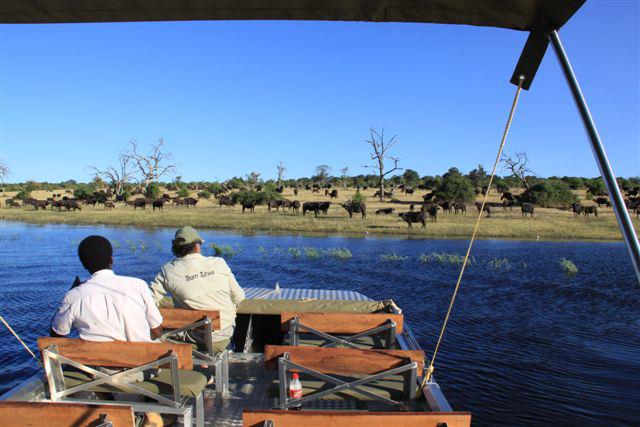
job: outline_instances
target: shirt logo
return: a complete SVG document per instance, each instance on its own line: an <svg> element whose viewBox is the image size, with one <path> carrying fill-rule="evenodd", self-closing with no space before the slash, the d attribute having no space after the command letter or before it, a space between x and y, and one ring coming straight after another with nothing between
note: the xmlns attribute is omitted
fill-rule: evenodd
<svg viewBox="0 0 640 427"><path fill-rule="evenodd" d="M215 273L215 271L202 271L198 273L200 274L186 275L185 276L186 283L199 278L204 278L209 276L213 276Z"/></svg>

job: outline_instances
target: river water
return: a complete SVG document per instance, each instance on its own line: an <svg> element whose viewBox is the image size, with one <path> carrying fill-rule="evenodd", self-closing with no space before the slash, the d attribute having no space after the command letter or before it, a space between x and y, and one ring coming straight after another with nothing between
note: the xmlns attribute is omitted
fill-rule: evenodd
<svg viewBox="0 0 640 427"><path fill-rule="evenodd" d="M593 426L640 425L640 290L622 243L546 242L484 240L477 242L473 252L475 263L468 267L436 365L435 376L455 410L472 411L475 426L518 425ZM421 255L463 254L468 241L456 240L412 240L396 238L366 238L245 235L203 232L209 254L208 244L229 245L235 254L226 258L241 285L272 288L276 282L285 288L352 289L375 299L393 299L401 307L420 344L428 353L433 349L460 266ZM6 222L0 223L0 312L33 350L38 336L47 335L51 316L75 275L86 276L76 256L77 243L89 234L101 234L114 241L116 273L151 280L161 264L171 259L170 242L173 230L163 230L55 225L40 226ZM0 394L37 371L37 365L0 324ZM579 272L568 275L560 264L561 257L573 261ZM328 253L333 248L348 248L353 256L344 260Z"/></svg>

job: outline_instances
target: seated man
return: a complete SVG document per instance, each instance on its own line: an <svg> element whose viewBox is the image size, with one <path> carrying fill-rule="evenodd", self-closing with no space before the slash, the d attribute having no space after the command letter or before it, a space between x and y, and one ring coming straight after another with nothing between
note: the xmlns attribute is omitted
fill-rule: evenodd
<svg viewBox="0 0 640 427"><path fill-rule="evenodd" d="M172 250L176 258L162 266L151 286L154 299L157 303L170 293L175 307L199 310L216 310L220 312L221 331L213 331L214 352L220 352L227 348L234 331L236 312L237 307L244 298L244 293L224 259L217 257L206 257L201 254L201 245L204 241L193 227L185 226L177 231L172 242ZM192 333L185 338L190 341L201 341Z"/></svg>
<svg viewBox="0 0 640 427"><path fill-rule="evenodd" d="M77 278L72 288L65 295L60 306L53 319L51 327L51 336L67 336L73 327L77 328L80 338L89 341L137 341L148 342L159 337L162 333L162 316L153 301L151 293L146 283L142 280L130 277L116 275L112 270L113 260L113 250L109 240L101 236L89 236L82 241L78 248L78 254L83 266L91 273L91 277L81 285Z"/></svg>

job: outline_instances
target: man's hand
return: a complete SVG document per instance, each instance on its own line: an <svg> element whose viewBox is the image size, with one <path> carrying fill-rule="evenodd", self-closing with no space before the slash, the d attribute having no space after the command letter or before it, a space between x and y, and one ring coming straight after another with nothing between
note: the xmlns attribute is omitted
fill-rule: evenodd
<svg viewBox="0 0 640 427"><path fill-rule="evenodd" d="M150 330L150 335L152 340L158 339L162 334L163 330L162 325L159 326L155 328L151 329Z"/></svg>
<svg viewBox="0 0 640 427"><path fill-rule="evenodd" d="M60 337L64 337L64 336L57 333L52 329L54 328L50 328L50 336L56 338Z"/></svg>

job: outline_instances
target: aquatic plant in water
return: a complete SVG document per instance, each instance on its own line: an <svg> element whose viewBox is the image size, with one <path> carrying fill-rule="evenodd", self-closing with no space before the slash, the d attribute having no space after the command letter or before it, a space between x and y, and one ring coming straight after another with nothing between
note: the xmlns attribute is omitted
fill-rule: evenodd
<svg viewBox="0 0 640 427"><path fill-rule="evenodd" d="M240 246L236 244L235 248L230 245L222 245L220 246L212 242L209 246L216 256L227 257L232 257L236 255L241 252Z"/></svg>
<svg viewBox="0 0 640 427"><path fill-rule="evenodd" d="M322 251L316 248L312 247L304 247L303 250L307 258L317 259L322 257Z"/></svg>
<svg viewBox="0 0 640 427"><path fill-rule="evenodd" d="M294 247L290 247L288 250L288 253L294 258L298 258L301 256L301 252L298 248Z"/></svg>
<svg viewBox="0 0 640 427"><path fill-rule="evenodd" d="M578 269L574 263L570 260L566 258L562 257L560 260L560 265L566 274L571 275L578 273Z"/></svg>
<svg viewBox="0 0 640 427"><path fill-rule="evenodd" d="M352 254L350 250L347 248L331 248L326 250L327 255L334 258L342 260L344 260L352 258Z"/></svg>
<svg viewBox="0 0 640 427"><path fill-rule="evenodd" d="M117 240L115 239L110 241L114 249L119 249L121 246L120 242Z"/></svg>
<svg viewBox="0 0 640 427"><path fill-rule="evenodd" d="M405 261L410 257L406 256L399 255L394 252L395 253L389 254L381 254L380 258L382 261L391 262Z"/></svg>
<svg viewBox="0 0 640 427"><path fill-rule="evenodd" d="M487 265L491 268L498 270L507 269L511 268L511 264L508 258L498 258L496 257L487 262Z"/></svg>
<svg viewBox="0 0 640 427"><path fill-rule="evenodd" d="M458 265L462 265L464 261L464 256L458 254L452 253L445 253L443 252L439 253L434 252L427 254L422 254L420 257L420 261L424 263L436 262L442 264ZM476 262L475 258L470 257L467 262L468 265L475 264Z"/></svg>

